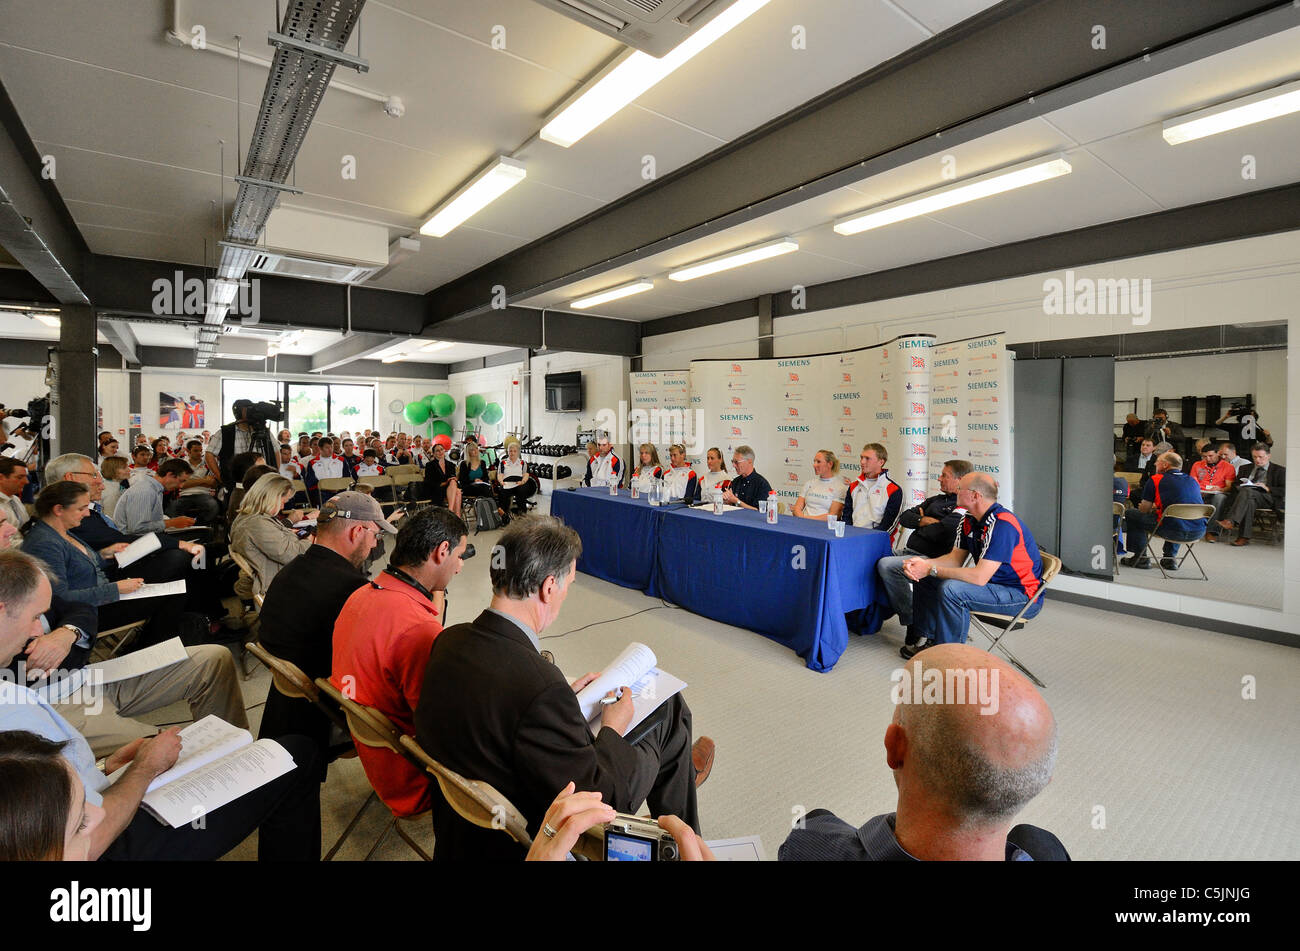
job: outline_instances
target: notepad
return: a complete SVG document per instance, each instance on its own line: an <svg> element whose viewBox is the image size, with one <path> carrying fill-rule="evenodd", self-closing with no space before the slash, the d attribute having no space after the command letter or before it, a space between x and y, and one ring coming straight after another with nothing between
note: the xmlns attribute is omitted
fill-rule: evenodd
<svg viewBox="0 0 1300 951"><path fill-rule="evenodd" d="M153 533L149 533L142 536L131 543L122 551L117 553L114 557L119 568L124 568L162 548L159 538Z"/></svg>
<svg viewBox="0 0 1300 951"><path fill-rule="evenodd" d="M580 707L594 734L598 734L601 727L600 720L604 707L599 703L606 694L623 686L629 686L633 694L633 718L628 727L629 732L642 722L665 702L687 686L686 682L659 669L654 652L647 645L632 641L601 673L599 677L577 694Z"/></svg>
<svg viewBox="0 0 1300 951"><path fill-rule="evenodd" d="M185 579L175 581L144 585L135 591L121 595L119 600L125 601L156 597L168 596L186 593L187 589Z"/></svg>

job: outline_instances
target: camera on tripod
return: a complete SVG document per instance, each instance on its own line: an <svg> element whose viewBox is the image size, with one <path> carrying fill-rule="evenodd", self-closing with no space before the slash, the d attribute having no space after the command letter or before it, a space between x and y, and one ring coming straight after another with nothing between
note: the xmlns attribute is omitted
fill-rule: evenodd
<svg viewBox="0 0 1300 951"><path fill-rule="evenodd" d="M244 419L255 427L263 427L270 421L280 421L284 419L285 413L279 403L270 401L254 402L247 400L237 400L232 408L237 418L240 414L240 410L244 411Z"/></svg>

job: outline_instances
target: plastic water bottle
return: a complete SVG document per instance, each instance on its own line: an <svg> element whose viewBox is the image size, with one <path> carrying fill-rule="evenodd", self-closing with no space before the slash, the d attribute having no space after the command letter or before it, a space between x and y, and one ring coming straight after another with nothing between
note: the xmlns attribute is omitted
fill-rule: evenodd
<svg viewBox="0 0 1300 951"><path fill-rule="evenodd" d="M777 508L778 504L775 490L770 490L768 498L767 511L767 523L773 525L777 524L778 514Z"/></svg>

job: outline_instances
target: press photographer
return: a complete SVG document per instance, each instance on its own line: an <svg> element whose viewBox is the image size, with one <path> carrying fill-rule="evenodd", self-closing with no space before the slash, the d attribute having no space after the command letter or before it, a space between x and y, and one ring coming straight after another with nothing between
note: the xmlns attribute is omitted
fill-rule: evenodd
<svg viewBox="0 0 1300 951"><path fill-rule="evenodd" d="M285 413L278 403L265 401L256 403L242 398L234 402L231 409L236 422L225 424L209 439L205 456L207 470L229 491L234 488L234 481L227 476L230 471L230 462L235 456L249 451L256 452L268 463L278 460L277 446L268 428L268 421L281 421Z"/></svg>

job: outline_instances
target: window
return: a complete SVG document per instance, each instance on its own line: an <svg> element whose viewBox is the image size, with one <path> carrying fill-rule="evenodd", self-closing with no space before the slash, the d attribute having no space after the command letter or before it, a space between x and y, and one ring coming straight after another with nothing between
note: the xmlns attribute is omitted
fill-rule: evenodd
<svg viewBox="0 0 1300 951"><path fill-rule="evenodd" d="M272 431L288 428L296 439L298 432L354 432L374 427L375 386L360 384L289 383L271 380L231 379L222 380L222 411L225 415L224 422L230 421L230 406L238 399L278 402L287 409L287 418L280 424L271 424Z"/></svg>

